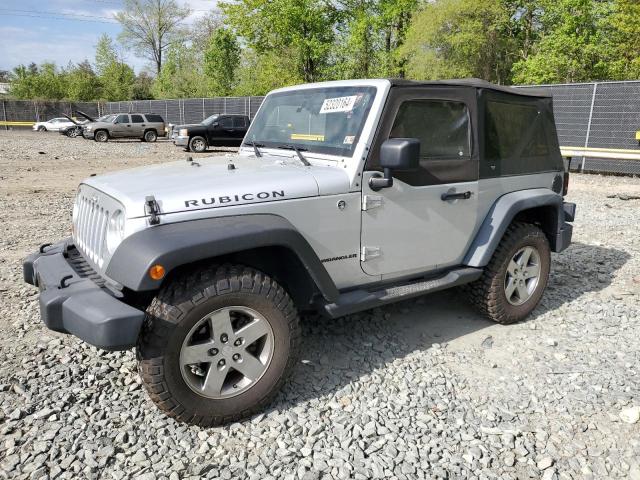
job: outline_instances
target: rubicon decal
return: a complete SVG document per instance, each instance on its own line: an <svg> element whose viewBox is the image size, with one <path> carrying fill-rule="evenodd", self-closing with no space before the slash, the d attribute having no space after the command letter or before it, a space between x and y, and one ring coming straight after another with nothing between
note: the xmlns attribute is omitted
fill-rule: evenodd
<svg viewBox="0 0 640 480"><path fill-rule="evenodd" d="M285 198L285 193L283 189L278 191L251 193L238 194L225 196L211 197L184 201L185 205L187 208L229 204L255 201L256 200L266 200L270 199Z"/></svg>

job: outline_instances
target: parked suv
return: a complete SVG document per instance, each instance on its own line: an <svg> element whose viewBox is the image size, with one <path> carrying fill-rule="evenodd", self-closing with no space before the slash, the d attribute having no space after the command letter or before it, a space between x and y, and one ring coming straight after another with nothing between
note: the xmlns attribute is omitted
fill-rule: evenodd
<svg viewBox="0 0 640 480"><path fill-rule="evenodd" d="M212 115L199 124L181 125L174 127L174 131L178 134L172 137L175 145L184 147L188 150L194 152L203 152L210 146L239 146L246 133L250 123L249 117L245 115L235 115L226 114L222 115Z"/></svg>
<svg viewBox="0 0 640 480"><path fill-rule="evenodd" d="M337 317L463 284L471 301L488 318L504 325L522 320L535 308L544 293L550 270L550 252L562 252L571 242L575 205L564 201L569 181L559 149L551 99L544 93L497 86L482 81L416 82L396 80L354 80L303 85L276 90L265 98L237 155L182 161L90 177L80 185L73 210L73 237L42 247L24 262L24 280L39 287L42 320L50 329L74 335L97 347L112 350L136 348L140 375L150 397L165 413L181 421L207 426L245 417L265 407L296 363L300 342L299 315L311 312Z"/></svg>
<svg viewBox="0 0 640 480"><path fill-rule="evenodd" d="M97 121L88 123L83 129L83 136L88 139L93 139L99 142L106 142L111 138L139 138L143 141L150 142L155 142L159 136L165 136L165 123L162 117L156 114L123 113L109 115Z"/></svg>

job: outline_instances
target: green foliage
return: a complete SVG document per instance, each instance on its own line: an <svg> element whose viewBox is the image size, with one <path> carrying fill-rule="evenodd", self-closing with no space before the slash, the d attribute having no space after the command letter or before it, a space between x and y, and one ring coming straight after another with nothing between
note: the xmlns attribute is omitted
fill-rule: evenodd
<svg viewBox="0 0 640 480"><path fill-rule="evenodd" d="M208 80L207 91L208 95L213 96L227 96L232 93L235 82L235 74L240 62L240 49L235 35L231 31L221 28L214 31L209 40L208 45L204 53L204 72Z"/></svg>
<svg viewBox="0 0 640 480"><path fill-rule="evenodd" d="M202 97L206 95L206 81L199 66L201 62L199 60L196 52L193 48L189 48L182 44L179 44L172 47L168 52L166 58L159 75L157 76L152 89L154 96L161 99L176 98Z"/></svg>
<svg viewBox="0 0 640 480"><path fill-rule="evenodd" d="M228 22L256 53L260 55L267 53L279 55L286 53L294 56L296 73L306 82L319 81L322 77L322 72L327 63L334 36L335 12L331 5L321 0L239 0L235 2L224 2L219 5L226 17Z"/></svg>
<svg viewBox="0 0 640 480"><path fill-rule="evenodd" d="M28 99L59 100L66 97L65 83L63 79L64 73L59 70L54 63L44 63L38 67L32 64L28 67L21 65L14 69L14 78L11 84L10 94L19 99Z"/></svg>
<svg viewBox="0 0 640 480"><path fill-rule="evenodd" d="M606 80L640 79L640 0L332 0L225 0L207 15L200 17L187 35L183 22L190 10L173 0L125 0L123 11L116 16L124 28L120 38L124 45L151 60L156 71L155 79L144 72L137 76L123 59L111 38L104 34L97 43L94 69L87 61L61 69L50 63L17 66L9 76L12 96L25 99L116 100L237 95L263 95L272 89L304 82L348 78L395 77L429 79L477 77L501 84L522 83L530 84Z"/></svg>
<svg viewBox="0 0 640 480"><path fill-rule="evenodd" d="M263 95L276 88L299 84L304 81L299 74L296 65L297 60L293 52L289 54L286 50L280 53L265 53L259 56L255 51L248 49L244 51L238 71L237 78L237 85L233 94L242 96Z"/></svg>
<svg viewBox="0 0 640 480"><path fill-rule="evenodd" d="M509 31L510 15L500 0L441 0L434 3L427 3L415 17L407 33L406 42L399 52L407 57L406 71L409 77L420 79L434 79L476 77L499 83L508 83L515 42Z"/></svg>
<svg viewBox="0 0 640 480"><path fill-rule="evenodd" d="M533 54L515 64L513 68L514 81L518 83L539 83L580 82L607 78L606 51L606 42L601 28L609 16L614 2L608 1L578 0L546 0L540 2L542 12L540 16L541 25L539 42L533 48Z"/></svg>
<svg viewBox="0 0 640 480"><path fill-rule="evenodd" d="M67 71L64 79L66 83L66 93L65 98L76 101L90 101L96 99L96 92L100 91L101 84L90 63L87 60L75 66L71 66Z"/></svg>
<svg viewBox="0 0 640 480"><path fill-rule="evenodd" d="M616 80L640 79L640 2L636 0L618 0L614 5L612 14L607 18L603 25L606 55L603 61L607 64L608 73L606 78Z"/></svg>
<svg viewBox="0 0 640 480"><path fill-rule="evenodd" d="M112 101L118 101L131 99L136 78L133 69L129 66L120 58L112 41L107 35L102 35L100 38L96 47L96 56L95 60L97 72L99 76L100 88L94 94L94 98Z"/></svg>

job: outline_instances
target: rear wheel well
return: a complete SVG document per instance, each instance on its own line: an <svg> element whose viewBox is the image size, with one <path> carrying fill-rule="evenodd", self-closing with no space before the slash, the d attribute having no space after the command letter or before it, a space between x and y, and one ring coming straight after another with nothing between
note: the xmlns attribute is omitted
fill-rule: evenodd
<svg viewBox="0 0 640 480"><path fill-rule="evenodd" d="M558 210L556 205L543 205L545 206L536 207L520 211L513 219L511 223L514 224L519 222L531 224L539 226L551 242L558 230Z"/></svg>

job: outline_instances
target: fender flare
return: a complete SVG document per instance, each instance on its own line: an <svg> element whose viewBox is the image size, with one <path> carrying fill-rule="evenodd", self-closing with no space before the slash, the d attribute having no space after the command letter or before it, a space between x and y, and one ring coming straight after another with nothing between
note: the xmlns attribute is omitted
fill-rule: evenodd
<svg viewBox="0 0 640 480"><path fill-rule="evenodd" d="M544 232L549 236L555 236L560 230L564 222L563 197L555 192L545 188L529 189L506 194L498 198L492 206L480 227L463 260L463 264L472 267L483 267L487 265L504 234L516 215L525 210L538 207L551 206L555 207L555 214L552 223L551 231Z"/></svg>
<svg viewBox="0 0 640 480"><path fill-rule="evenodd" d="M135 233L123 240L114 253L106 269L106 276L134 291L153 291L160 287L162 280L153 280L148 274L149 269L156 264L163 265L168 273L180 266L224 255L262 247L280 246L290 249L300 260L309 275L327 301L333 301L340 293L316 253L298 230L284 218L273 214L253 214L202 219L157 225Z"/></svg>

